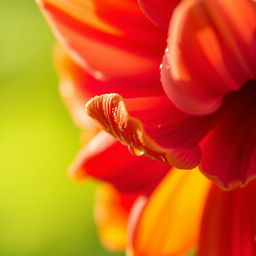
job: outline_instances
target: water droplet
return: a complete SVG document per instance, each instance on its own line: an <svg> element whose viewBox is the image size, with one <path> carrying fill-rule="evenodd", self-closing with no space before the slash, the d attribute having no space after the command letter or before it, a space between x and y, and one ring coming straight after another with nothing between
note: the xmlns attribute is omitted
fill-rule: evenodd
<svg viewBox="0 0 256 256"><path fill-rule="evenodd" d="M163 68L163 64L160 64L160 68L159 66L160 70Z"/></svg>
<svg viewBox="0 0 256 256"><path fill-rule="evenodd" d="M138 156L142 156L144 153L144 151L140 149L134 149L135 154Z"/></svg>
<svg viewBox="0 0 256 256"><path fill-rule="evenodd" d="M163 155L159 155L159 160L163 162L167 162L165 157Z"/></svg>
<svg viewBox="0 0 256 256"><path fill-rule="evenodd" d="M169 51L168 47L167 49L166 47L165 52L168 53Z"/></svg>
<svg viewBox="0 0 256 256"><path fill-rule="evenodd" d="M98 80L104 80L105 78L104 74L99 71L96 71L96 69L93 73L94 78Z"/></svg>
<svg viewBox="0 0 256 256"><path fill-rule="evenodd" d="M142 156L144 153L145 152L141 149L134 148L134 147L129 145L128 148L130 152L134 155L138 156Z"/></svg>

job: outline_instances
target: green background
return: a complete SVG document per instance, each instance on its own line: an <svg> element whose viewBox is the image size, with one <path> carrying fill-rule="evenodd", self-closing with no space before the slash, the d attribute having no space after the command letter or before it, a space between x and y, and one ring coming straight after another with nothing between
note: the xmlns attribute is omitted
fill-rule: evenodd
<svg viewBox="0 0 256 256"><path fill-rule="evenodd" d="M0 146L0 256L7 256L104 256L113 255L102 249L98 239L92 217L93 193L96 185L89 183L77 184L70 180L67 174L67 167L79 149L79 131L73 124L59 96L56 76L52 63L52 50L54 46L54 40L34 1L24 0L16 0L6 1L0 0L0 29L1 33L0 46Z"/></svg>

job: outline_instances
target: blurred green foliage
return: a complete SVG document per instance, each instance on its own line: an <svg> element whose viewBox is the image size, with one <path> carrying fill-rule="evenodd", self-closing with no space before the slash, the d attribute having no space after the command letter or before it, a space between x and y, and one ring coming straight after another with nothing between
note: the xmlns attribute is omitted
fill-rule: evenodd
<svg viewBox="0 0 256 256"><path fill-rule="evenodd" d="M105 256L113 255L102 249L98 240L92 216L93 194L96 186L92 183L77 184L70 180L67 174L67 167L79 149L79 130L75 128L59 96L57 84L57 78L52 66L52 50L54 46L54 40L34 1L24 0L16 0L6 1L0 0L0 29L1 33L0 48L0 166L1 173L0 186L0 256Z"/></svg>

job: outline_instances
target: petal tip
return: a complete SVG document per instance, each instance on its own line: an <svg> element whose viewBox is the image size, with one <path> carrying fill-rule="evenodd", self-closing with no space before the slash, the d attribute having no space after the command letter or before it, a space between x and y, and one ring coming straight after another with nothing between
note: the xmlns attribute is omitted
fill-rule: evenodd
<svg viewBox="0 0 256 256"><path fill-rule="evenodd" d="M226 191L231 191L240 188L244 188L250 183L255 180L256 180L256 175L251 176L248 178L247 178L244 180L235 179L226 181L221 180L218 176L214 175L211 175L204 171L200 165L200 170L204 175L215 183L221 190Z"/></svg>

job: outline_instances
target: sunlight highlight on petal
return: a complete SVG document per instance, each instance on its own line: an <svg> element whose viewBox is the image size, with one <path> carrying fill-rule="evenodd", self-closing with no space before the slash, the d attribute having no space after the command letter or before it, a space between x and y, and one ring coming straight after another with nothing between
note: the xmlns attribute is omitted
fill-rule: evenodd
<svg viewBox="0 0 256 256"><path fill-rule="evenodd" d="M197 170L187 171L177 170L173 170L160 184L148 200L141 212L138 214L136 224L132 231L130 244L128 248L129 256L164 256L169 255L176 256L180 256L194 248L197 244L200 231L200 224L205 202L211 183L208 179L207 179Z"/></svg>

